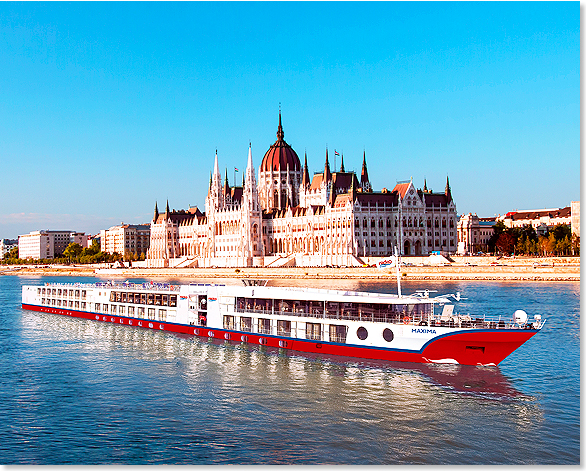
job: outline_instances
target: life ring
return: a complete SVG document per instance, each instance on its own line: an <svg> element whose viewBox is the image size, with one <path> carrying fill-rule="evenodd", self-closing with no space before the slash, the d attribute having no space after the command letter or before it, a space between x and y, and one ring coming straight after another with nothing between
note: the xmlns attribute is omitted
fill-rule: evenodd
<svg viewBox="0 0 586 471"><path fill-rule="evenodd" d="M405 324L409 324L411 320L408 316L405 316L403 319L403 323Z"/></svg>

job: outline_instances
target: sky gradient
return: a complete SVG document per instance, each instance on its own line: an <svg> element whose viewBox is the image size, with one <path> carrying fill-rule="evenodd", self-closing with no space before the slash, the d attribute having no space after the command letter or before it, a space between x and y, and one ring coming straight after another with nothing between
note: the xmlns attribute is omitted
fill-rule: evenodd
<svg viewBox="0 0 586 471"><path fill-rule="evenodd" d="M443 191L448 175L458 212L490 216L513 210L563 207L580 198L580 2L466 2L186 3L83 3L1 3L0 8L0 152L4 171L0 193L0 238L13 238L36 229L73 230L94 234L118 223L149 223L156 200L162 211L168 198L171 209L203 208L217 148L222 175L227 167L229 180L241 184L250 141L256 173L265 152L276 139L280 103L285 139L302 159L307 151L310 174L323 170L327 145L333 167L335 150L344 154L345 169L360 171L364 150L374 191L412 178L416 187Z"/></svg>

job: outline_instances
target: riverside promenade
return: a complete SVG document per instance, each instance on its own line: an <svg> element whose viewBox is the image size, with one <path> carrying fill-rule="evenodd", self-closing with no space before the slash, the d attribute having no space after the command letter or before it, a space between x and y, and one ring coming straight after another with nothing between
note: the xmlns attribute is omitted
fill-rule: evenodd
<svg viewBox="0 0 586 471"><path fill-rule="evenodd" d="M45 268L26 266L13 267L5 266L0 269L0 274L13 275L102 276L106 278L152 278L159 277L170 278L215 279L238 278L263 279L353 279L383 280L397 277L394 269L380 269L373 267L334 268L316 267L293 267L271 268L258 267L240 268L113 268L82 265L66 266L55 265ZM580 257L523 258L467 257L453 257L454 262L442 266L410 265L409 257L403 257L403 261L408 265L401 267L401 275L403 279L418 280L471 280L494 281L562 281L580 282Z"/></svg>

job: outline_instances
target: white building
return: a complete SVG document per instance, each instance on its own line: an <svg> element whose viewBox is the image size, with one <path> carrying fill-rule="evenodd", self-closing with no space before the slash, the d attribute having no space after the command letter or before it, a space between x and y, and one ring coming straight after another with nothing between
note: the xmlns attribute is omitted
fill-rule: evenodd
<svg viewBox="0 0 586 471"><path fill-rule="evenodd" d="M107 253L111 254L115 252L123 256L128 253L138 255L147 253L150 241L150 225L139 225L121 224L100 232L100 237L101 251Z"/></svg>
<svg viewBox="0 0 586 471"><path fill-rule="evenodd" d="M444 193L431 193L425 184L423 189L416 189L412 181L400 182L390 191L373 192L369 177L364 153L360 181L354 172L345 172L343 155L339 172L331 172L327 148L323 170L310 178L306 155L303 167L296 153L285 140L280 114L277 140L264 155L256 179L250 146L248 152L248 162L242 187L229 187L227 175L222 183L217 152L205 205L205 214L195 207L185 211L170 211L167 203L166 212L160 215L156 204L151 228L150 248L147 257L147 266L299 266L358 265L363 263L361 257L389 257L397 245L402 255L425 255L433 251L455 253L457 240L456 211L448 179Z"/></svg>
<svg viewBox="0 0 586 471"><path fill-rule="evenodd" d="M544 235L550 229L559 224L565 224L571 227L572 221L572 214L571 207L569 206L564 208L560 208L533 210L511 211L502 216L498 217L497 220L502 220L506 227L517 227L521 228L526 225L530 225L534 228L538 235ZM579 227L579 202L578 204L578 225Z"/></svg>
<svg viewBox="0 0 586 471"><path fill-rule="evenodd" d="M84 247L87 243L87 236L83 233L68 231L50 231L34 231L28 234L19 236L18 242L19 254L19 258L24 259L51 259L61 255L70 243L76 243Z"/></svg>
<svg viewBox="0 0 586 471"><path fill-rule="evenodd" d="M16 239L0 239L0 259L5 257L4 256L9 252L10 252L13 248L18 247L18 240Z"/></svg>
<svg viewBox="0 0 586 471"><path fill-rule="evenodd" d="M493 226L496 222L496 218L480 218L475 214L469 214L461 216L458 222L458 249L457 253L460 255L469 255L488 251L488 242L494 232Z"/></svg>

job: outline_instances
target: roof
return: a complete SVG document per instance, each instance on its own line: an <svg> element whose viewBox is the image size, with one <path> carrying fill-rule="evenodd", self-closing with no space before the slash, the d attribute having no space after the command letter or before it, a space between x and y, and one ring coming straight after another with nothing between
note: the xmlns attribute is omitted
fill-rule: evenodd
<svg viewBox="0 0 586 471"><path fill-rule="evenodd" d="M277 140L269 149L265 154L260 166L260 171L268 172L273 171L286 171L288 167L290 171L301 171L301 166L300 161L296 153L284 139L284 134L281 123L281 115L279 112L279 124L277 134Z"/></svg>

